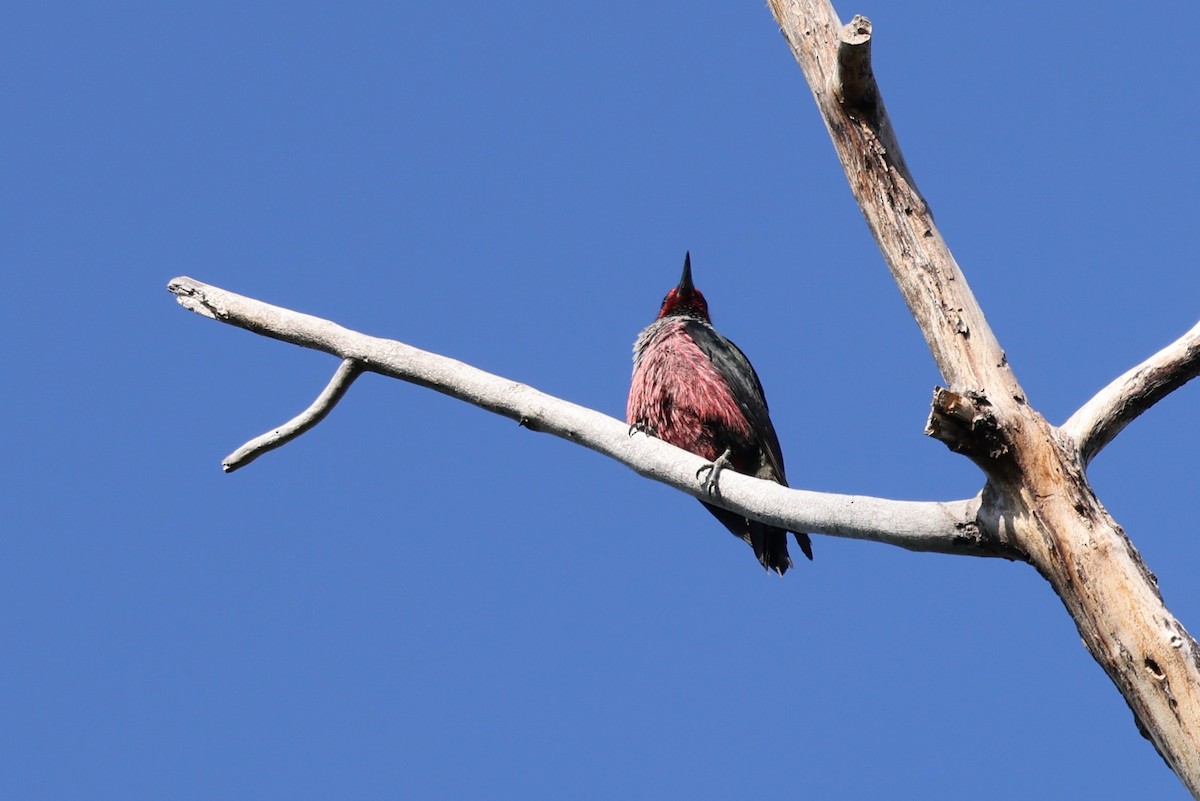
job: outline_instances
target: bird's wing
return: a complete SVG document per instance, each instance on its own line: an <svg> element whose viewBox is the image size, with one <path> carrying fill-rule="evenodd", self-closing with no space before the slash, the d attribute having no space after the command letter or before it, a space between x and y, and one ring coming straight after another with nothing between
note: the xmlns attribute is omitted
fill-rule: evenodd
<svg viewBox="0 0 1200 801"><path fill-rule="evenodd" d="M718 333L710 326L698 321L690 321L685 324L687 333L697 345L712 361L715 367L728 383L736 400L745 413L753 431L761 435L761 443L772 467L777 475L779 482L786 486L786 478L780 444L769 415L768 407L760 380L750 362L736 345Z"/></svg>

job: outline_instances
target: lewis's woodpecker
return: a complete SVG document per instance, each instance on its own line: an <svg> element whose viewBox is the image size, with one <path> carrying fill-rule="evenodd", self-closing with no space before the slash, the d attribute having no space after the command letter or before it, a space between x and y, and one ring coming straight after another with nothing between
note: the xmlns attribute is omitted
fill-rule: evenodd
<svg viewBox="0 0 1200 801"><path fill-rule="evenodd" d="M713 328L704 296L693 286L689 252L685 257L682 279L664 298L656 321L639 333L634 346L634 366L626 417L632 428L639 430L744 474L787 485L781 451L758 376L740 349ZM734 534L750 544L763 567L783 574L792 564L787 547L786 531L742 516L702 501L705 507ZM807 534L794 532L797 543L811 561L811 543Z"/></svg>

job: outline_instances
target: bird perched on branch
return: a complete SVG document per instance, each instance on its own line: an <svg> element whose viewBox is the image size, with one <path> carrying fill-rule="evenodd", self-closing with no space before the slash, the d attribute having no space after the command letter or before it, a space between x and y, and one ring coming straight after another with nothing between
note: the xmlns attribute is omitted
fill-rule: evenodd
<svg viewBox="0 0 1200 801"><path fill-rule="evenodd" d="M634 367L626 415L631 427L713 461L707 484L712 493L719 469L726 466L740 473L787 485L781 451L758 376L740 349L713 328L705 298L693 285L689 252L685 257L682 279L665 297L656 320L639 334L634 346ZM705 507L736 536L748 543L764 568L782 574L792 565L785 531L702 501ZM812 553L808 534L794 532L797 543L811 561Z"/></svg>

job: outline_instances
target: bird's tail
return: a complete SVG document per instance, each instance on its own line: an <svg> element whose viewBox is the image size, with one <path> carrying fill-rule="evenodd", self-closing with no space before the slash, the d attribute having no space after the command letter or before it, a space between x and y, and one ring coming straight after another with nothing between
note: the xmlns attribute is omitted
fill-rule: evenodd
<svg viewBox="0 0 1200 801"><path fill-rule="evenodd" d="M701 503L733 533L751 546L758 560L763 567L783 575L792 564L787 544L787 531L755 521L701 501ZM813 557L810 538L807 534L794 533L797 543L810 561Z"/></svg>
<svg viewBox="0 0 1200 801"><path fill-rule="evenodd" d="M807 558L811 561L813 560L813 554L811 540L807 533L792 532L795 538L797 543Z"/></svg>
<svg viewBox="0 0 1200 801"><path fill-rule="evenodd" d="M793 564L787 547L787 531L751 521L747 537L743 537L752 547L756 556L765 569L775 571L781 575ZM811 561L813 557L811 541L807 534L792 532L804 555Z"/></svg>

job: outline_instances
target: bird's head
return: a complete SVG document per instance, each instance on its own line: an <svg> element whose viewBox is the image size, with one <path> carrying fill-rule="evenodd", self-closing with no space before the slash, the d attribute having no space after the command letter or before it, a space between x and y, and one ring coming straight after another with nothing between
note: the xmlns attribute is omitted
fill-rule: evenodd
<svg viewBox="0 0 1200 801"><path fill-rule="evenodd" d="M692 280L689 250L685 255L685 259L682 276L678 285L669 291L662 303L658 319L672 316L691 317L702 319L707 322L710 318L706 301L701 292L694 287Z"/></svg>

